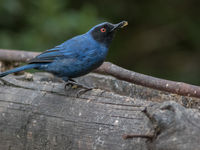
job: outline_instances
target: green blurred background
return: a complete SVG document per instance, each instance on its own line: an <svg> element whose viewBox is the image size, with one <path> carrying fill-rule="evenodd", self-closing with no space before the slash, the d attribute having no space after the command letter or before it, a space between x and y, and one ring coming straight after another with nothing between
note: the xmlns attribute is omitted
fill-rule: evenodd
<svg viewBox="0 0 200 150"><path fill-rule="evenodd" d="M104 21L115 23L125 19L129 22L129 26L119 32L116 36L111 46L107 60L123 67L129 69L142 73L162 78L190 83L200 85L200 16L200 0L150 0L152 1L144 0L98 0L94 1L90 0L18 0L0 0L0 48L11 49L16 49L34 51L42 51L51 48L76 35L84 33L94 25Z"/></svg>

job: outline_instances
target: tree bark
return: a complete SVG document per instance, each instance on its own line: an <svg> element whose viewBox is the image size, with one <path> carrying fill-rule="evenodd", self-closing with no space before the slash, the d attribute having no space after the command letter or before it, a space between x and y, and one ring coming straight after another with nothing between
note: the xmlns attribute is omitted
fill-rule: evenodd
<svg viewBox="0 0 200 150"><path fill-rule="evenodd" d="M197 110L199 107L199 99L195 98L180 96L139 86L107 76L92 74L76 79L77 81L88 86L95 87L92 91L82 92L83 89L79 88L68 87L64 89L65 83L61 82L52 76L46 73L37 73L33 75L27 74L20 76L14 76L10 75L0 80L0 149L5 150L73 150L75 149L86 150L146 150L150 149L157 150L173 150L200 149L199 143L200 139L198 134L200 131L200 116ZM138 137L123 139L124 135L138 135ZM177 102L168 101L172 100Z"/></svg>

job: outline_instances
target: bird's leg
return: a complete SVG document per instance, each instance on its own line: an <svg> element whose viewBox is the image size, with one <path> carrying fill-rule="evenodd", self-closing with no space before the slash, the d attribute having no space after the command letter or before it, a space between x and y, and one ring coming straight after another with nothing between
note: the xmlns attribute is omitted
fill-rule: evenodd
<svg viewBox="0 0 200 150"><path fill-rule="evenodd" d="M94 89L91 87L89 87L82 84L78 83L72 79L70 79L66 82L65 86L65 90L67 86L71 86L73 88L78 88L79 87L84 89L79 90L77 94L77 98L78 97L88 91Z"/></svg>
<svg viewBox="0 0 200 150"><path fill-rule="evenodd" d="M66 83L65 86L65 90L67 86L71 86L69 87L76 88L74 87L73 87L75 82L73 79L69 79L64 83Z"/></svg>
<svg viewBox="0 0 200 150"><path fill-rule="evenodd" d="M72 79L69 79L65 85L65 89L67 85L68 86L71 86L73 88L79 88L77 87L84 88L86 91L91 90L92 90L92 87L91 87L78 83Z"/></svg>

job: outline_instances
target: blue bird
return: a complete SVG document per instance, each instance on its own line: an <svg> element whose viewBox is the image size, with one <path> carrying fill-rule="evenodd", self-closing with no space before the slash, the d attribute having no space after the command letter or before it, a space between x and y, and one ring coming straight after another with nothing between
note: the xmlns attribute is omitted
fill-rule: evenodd
<svg viewBox="0 0 200 150"><path fill-rule="evenodd" d="M102 64L106 57L108 50L110 44L112 40L117 29L122 28L127 25L128 25L128 21L123 21L117 24L114 24L106 22L99 24L90 29L89 31L84 34L74 37L55 47L44 52L28 62L28 64L2 73L0 73L0 77L3 77L9 74L29 69L37 69L43 71L49 72L62 79L66 82L70 80L71 78L75 78L86 74L97 68Z"/></svg>

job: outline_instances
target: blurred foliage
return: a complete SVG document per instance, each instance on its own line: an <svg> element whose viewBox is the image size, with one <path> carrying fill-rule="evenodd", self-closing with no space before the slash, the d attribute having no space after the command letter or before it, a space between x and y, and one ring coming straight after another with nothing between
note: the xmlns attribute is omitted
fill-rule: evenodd
<svg viewBox="0 0 200 150"><path fill-rule="evenodd" d="M122 20L129 20L129 26L125 29L117 33L116 37L111 46L108 58L107 60L119 65L128 69L158 77L174 80L187 82L200 85L200 24L200 8L200 1L196 0L167 0L163 1L159 0L154 0L150 1L144 0L108 0L110 1L100 0L95 1L87 0L83 1L79 0L30 0L0 0L0 48L13 49L18 49L34 51L42 51L51 48L76 35L84 33L94 25L104 21L108 21L116 23Z"/></svg>

